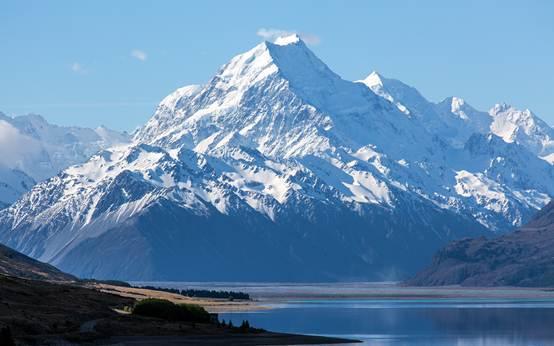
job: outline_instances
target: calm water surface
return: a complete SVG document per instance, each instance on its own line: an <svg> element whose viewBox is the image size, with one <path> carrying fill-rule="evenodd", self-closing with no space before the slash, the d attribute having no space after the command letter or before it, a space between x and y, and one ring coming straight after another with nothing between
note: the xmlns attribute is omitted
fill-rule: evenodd
<svg viewBox="0 0 554 346"><path fill-rule="evenodd" d="M236 326L246 319L251 325L274 331L296 333L334 336L362 340L365 345L537 345L554 345L554 297L542 296L538 298L503 298L485 299L474 297L466 298L398 299L329 299L290 299L286 296L298 296L300 291L304 294L337 291L338 295L346 292L343 286L332 287L327 285L323 287L315 286L279 286L273 285L263 286L262 285L220 285L219 289L229 289L246 291L273 309L261 311L220 314L220 319L231 320ZM375 287L347 286L346 290L357 294L370 291L375 293ZM196 288L194 284L173 284L162 285L166 287L187 287ZM398 289L378 286L384 293ZM199 284L196 286L209 288L215 285Z"/></svg>
<svg viewBox="0 0 554 346"><path fill-rule="evenodd" d="M462 300L448 300L420 300L414 301L384 300L320 300L298 301L275 305L275 309L261 312L224 314L222 318L232 321L236 325L246 318L252 325L275 331L323 335L330 335L361 340L368 345L554 345L554 301Z"/></svg>

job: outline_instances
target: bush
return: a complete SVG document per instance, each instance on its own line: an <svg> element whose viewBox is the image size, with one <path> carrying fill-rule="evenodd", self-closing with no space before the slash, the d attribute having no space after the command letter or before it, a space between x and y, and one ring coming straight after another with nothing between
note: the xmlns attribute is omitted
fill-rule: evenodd
<svg viewBox="0 0 554 346"><path fill-rule="evenodd" d="M250 325L248 321L247 320L243 320L242 323L239 328L241 332L246 333L248 333L250 330Z"/></svg>
<svg viewBox="0 0 554 346"><path fill-rule="evenodd" d="M205 323L210 323L210 315L203 307L192 304L178 304L178 305L166 300L149 298L137 302L132 312L133 314L164 319L172 321L181 321Z"/></svg>
<svg viewBox="0 0 554 346"><path fill-rule="evenodd" d="M11 331L9 327L2 327L0 330L0 345L5 346L15 346L15 342L12 336Z"/></svg>
<svg viewBox="0 0 554 346"><path fill-rule="evenodd" d="M85 283L99 284L103 284L116 286L125 287L132 287L132 285L124 281L116 280L108 280L90 279L82 279L81 281Z"/></svg>

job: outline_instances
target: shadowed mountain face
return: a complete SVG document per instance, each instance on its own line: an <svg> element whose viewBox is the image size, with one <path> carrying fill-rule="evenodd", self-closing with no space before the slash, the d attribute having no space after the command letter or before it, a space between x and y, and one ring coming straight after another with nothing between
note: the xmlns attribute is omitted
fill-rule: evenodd
<svg viewBox="0 0 554 346"><path fill-rule="evenodd" d="M432 265L407 282L408 285L426 286L443 285L484 286L554 286L554 201L545 206L529 223L512 233L493 239L480 238L455 241L438 252L433 259Z"/></svg>
<svg viewBox="0 0 554 346"><path fill-rule="evenodd" d="M22 254L12 249L0 244L0 274L35 280L60 281L75 281L76 278L59 270L51 265L40 262Z"/></svg>

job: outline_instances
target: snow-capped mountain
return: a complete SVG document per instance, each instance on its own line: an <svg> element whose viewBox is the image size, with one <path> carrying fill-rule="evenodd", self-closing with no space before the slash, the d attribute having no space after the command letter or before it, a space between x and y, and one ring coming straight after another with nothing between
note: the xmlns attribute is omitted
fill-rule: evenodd
<svg viewBox="0 0 554 346"><path fill-rule="evenodd" d="M130 139L127 134L110 130L102 126L95 129L72 127L63 127L50 124L42 117L34 114L14 117L10 117L0 113L0 209L12 203L31 188L37 182L52 177L71 165L84 162L98 150L116 145L129 143Z"/></svg>
<svg viewBox="0 0 554 346"><path fill-rule="evenodd" d="M84 163L67 168L60 174L39 184L8 209L0 212L0 242L76 275L106 278L171 280L348 280L395 279L414 272L443 244L452 239L508 229L524 222L554 194L554 167L517 139L506 141L491 130L494 116L474 109L457 97L433 105L412 88L374 73L361 83L343 80L314 55L296 35L262 43L225 64L207 84L180 88L163 100L148 123L136 133L132 144L104 149Z"/></svg>
<svg viewBox="0 0 554 346"><path fill-rule="evenodd" d="M372 72L366 79L359 81L367 86L378 95L395 105L402 112L409 116L416 116L431 133L441 136L453 146L462 146L472 134L477 133L485 134L490 133L502 138L506 142L520 144L536 155L552 163L554 159L554 129L529 110L522 111L505 104L496 104L488 113L479 111L467 104L463 99L456 97L450 97L437 104L428 101L414 88L407 85L398 80L385 78L376 72Z"/></svg>
<svg viewBox="0 0 554 346"><path fill-rule="evenodd" d="M490 126L491 131L509 143L515 142L524 146L534 153L538 155L551 163L554 163L554 129L553 129L529 110L520 111L511 106L504 104L496 104L489 112L493 120Z"/></svg>

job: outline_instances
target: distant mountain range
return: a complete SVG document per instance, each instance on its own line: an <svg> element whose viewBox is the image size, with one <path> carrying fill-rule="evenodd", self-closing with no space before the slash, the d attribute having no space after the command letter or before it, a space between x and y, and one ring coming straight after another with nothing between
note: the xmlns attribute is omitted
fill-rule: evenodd
<svg viewBox="0 0 554 346"><path fill-rule="evenodd" d="M34 187L10 207L0 212L0 242L78 276L129 280L316 281L339 280L386 280L406 278L431 260L432 253L451 240L509 230L527 221L535 212L547 204L554 193L553 130L529 110L521 111L506 105L496 105L489 113L477 111L460 98L452 97L437 104L427 101L416 89L375 73L358 82L344 81L313 54L296 35L262 43L223 66L207 84L182 87L162 100L152 118L135 135L131 144L103 149L84 163L70 167Z"/></svg>
<svg viewBox="0 0 554 346"><path fill-rule="evenodd" d="M554 286L554 202L550 202L547 206L536 215L529 223L513 232L493 239L480 238L459 240L449 244L435 255L431 265L406 283L410 285L426 286L447 285L480 286L528 286L545 287Z"/></svg>
<svg viewBox="0 0 554 346"><path fill-rule="evenodd" d="M106 128L102 126L95 129L72 127L63 127L50 124L39 115L30 115L11 117L0 113L0 209L6 207L18 199L34 185L59 173L64 169L72 165L84 162L92 155L101 149L130 142L130 136L125 133L120 133Z"/></svg>

